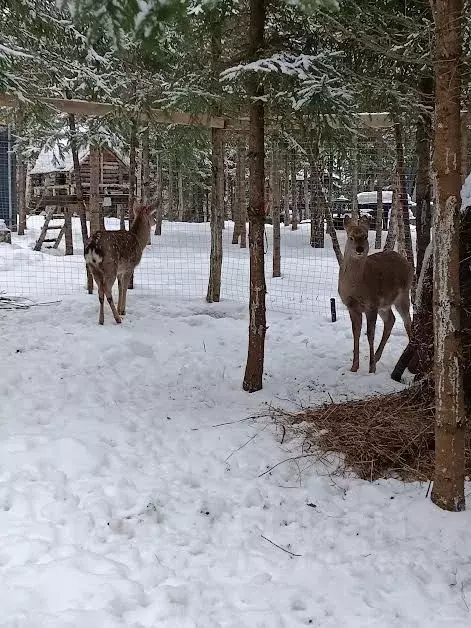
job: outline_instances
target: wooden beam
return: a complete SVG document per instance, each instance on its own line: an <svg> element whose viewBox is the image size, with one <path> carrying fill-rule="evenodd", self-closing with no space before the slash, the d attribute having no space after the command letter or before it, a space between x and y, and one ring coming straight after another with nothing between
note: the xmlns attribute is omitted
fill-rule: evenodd
<svg viewBox="0 0 471 628"><path fill-rule="evenodd" d="M158 109L152 109L150 113L150 118L153 122L165 124L173 124L189 126L202 126L221 129L230 128L236 129L241 127L237 120L231 120L221 117L212 116L204 114L189 114L184 112ZM38 97L37 101L60 112L91 116L103 116L113 112L119 112L120 108L108 103L80 100ZM21 101L15 96L8 94L0 94L0 107L17 107Z"/></svg>

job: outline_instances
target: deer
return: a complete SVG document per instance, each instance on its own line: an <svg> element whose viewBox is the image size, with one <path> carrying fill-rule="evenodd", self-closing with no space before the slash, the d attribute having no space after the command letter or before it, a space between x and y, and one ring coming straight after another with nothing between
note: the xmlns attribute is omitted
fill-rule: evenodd
<svg viewBox="0 0 471 628"><path fill-rule="evenodd" d="M357 372L359 368L359 342L362 325L363 312L367 320L367 334L369 346L369 373L376 373L376 364L380 360L396 320L392 309L393 305L401 317L407 334L410 340L411 332L410 301L410 291L413 278L413 270L409 262L397 252L389 250L368 255L369 249L368 235L369 222L367 217L361 217L358 222L347 216L344 221L347 238L344 253L344 258L339 271L338 290L342 302L348 309L351 321L354 342L351 372ZM375 353L374 343L376 324L378 313L384 324L383 335Z"/></svg>
<svg viewBox="0 0 471 628"><path fill-rule="evenodd" d="M154 212L151 206L143 205L134 207L134 219L129 231L121 230L110 231L98 230L91 237L84 251L85 262L97 285L100 306L99 315L99 325L104 325L104 300L105 294L117 325L122 322L121 318L126 312L126 298L128 286L134 270L141 261L142 255L150 237L150 231L154 223ZM117 277L118 278L119 294L117 309L113 300L112 289Z"/></svg>

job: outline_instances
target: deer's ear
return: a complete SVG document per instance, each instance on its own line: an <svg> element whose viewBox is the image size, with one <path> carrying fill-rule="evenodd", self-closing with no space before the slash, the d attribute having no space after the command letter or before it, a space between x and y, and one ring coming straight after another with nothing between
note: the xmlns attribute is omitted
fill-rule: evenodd
<svg viewBox="0 0 471 628"><path fill-rule="evenodd" d="M152 210L152 206L149 206L149 215L154 217L157 212L157 208L153 208Z"/></svg>
<svg viewBox="0 0 471 628"><path fill-rule="evenodd" d="M344 219L344 228L347 229L351 225L352 221L351 217L347 215Z"/></svg>

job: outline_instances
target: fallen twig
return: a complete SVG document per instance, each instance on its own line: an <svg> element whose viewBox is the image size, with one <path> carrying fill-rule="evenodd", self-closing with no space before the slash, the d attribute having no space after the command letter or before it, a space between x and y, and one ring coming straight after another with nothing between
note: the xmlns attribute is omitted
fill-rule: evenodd
<svg viewBox="0 0 471 628"><path fill-rule="evenodd" d="M285 552L294 557L299 557L303 556L301 554L297 554L277 544L262 534L261 533L261 538L262 538L271 544L284 552Z"/></svg>

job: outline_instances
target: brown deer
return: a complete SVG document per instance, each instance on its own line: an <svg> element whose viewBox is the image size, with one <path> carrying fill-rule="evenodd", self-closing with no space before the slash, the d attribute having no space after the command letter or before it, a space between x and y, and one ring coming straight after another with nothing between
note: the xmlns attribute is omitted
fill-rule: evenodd
<svg viewBox="0 0 471 628"><path fill-rule="evenodd" d="M100 325L104 325L104 296L106 296L116 322L121 324L121 316L125 316L126 304L126 294L133 271L140 262L144 250L149 240L151 227L154 223L153 217L154 213L151 206L136 206L134 210L134 219L129 231L121 230L110 231L102 230L95 232L90 239L85 249L84 254L86 264L92 274L97 285L100 305L99 320ZM119 294L117 310L113 300L112 289L117 277L118 278Z"/></svg>
<svg viewBox="0 0 471 628"><path fill-rule="evenodd" d="M402 318L406 332L410 338L411 329L410 306L410 292L413 276L413 271L408 261L401 255L394 251L382 251L369 256L368 227L368 219L364 216L357 222L346 216L344 223L347 235L344 257L339 273L338 291L342 301L348 309L351 319L354 342L352 373L359 370L359 342L362 324L362 314L366 313L367 325L367 334L369 345L369 373L375 373L377 363L380 359L395 322L395 317L391 308L393 304ZM378 312L383 321L384 329L380 343L375 354L374 343L376 323Z"/></svg>

